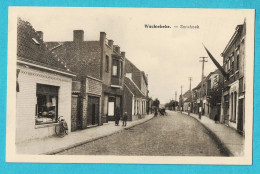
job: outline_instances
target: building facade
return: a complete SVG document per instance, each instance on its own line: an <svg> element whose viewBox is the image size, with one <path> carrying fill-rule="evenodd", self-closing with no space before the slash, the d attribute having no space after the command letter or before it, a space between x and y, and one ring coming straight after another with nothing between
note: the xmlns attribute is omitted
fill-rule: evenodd
<svg viewBox="0 0 260 174"><path fill-rule="evenodd" d="M242 24L237 26L233 35L221 55L223 58L223 66L225 70L228 75L228 79L224 79L224 86L222 99L221 116L221 121L226 124L234 128L239 132L243 134L245 129L244 127L245 121L245 78L244 74L245 70L245 57L246 57L245 53L246 31L246 21Z"/></svg>
<svg viewBox="0 0 260 174"><path fill-rule="evenodd" d="M126 111L128 115L128 120L130 120L130 121L142 118L142 116L147 114L146 106L147 102L147 98L145 97L141 91L133 81L133 80L127 77L125 77L125 81L124 86L125 84L124 93L124 105L123 109L125 113Z"/></svg>
<svg viewBox="0 0 260 174"><path fill-rule="evenodd" d="M101 118L102 108L102 63L103 61L101 57L102 51L102 43L99 41L84 41L84 31L80 30L73 30L73 41L55 42L46 42L50 50L57 55L63 57L67 67L69 67L77 76L73 78L72 93L72 119L71 123L72 131L75 131L81 129L85 129L93 126L102 125L102 116Z"/></svg>
<svg viewBox="0 0 260 174"><path fill-rule="evenodd" d="M17 32L17 79L16 102L16 143L33 139L42 138L55 134L55 126L58 125L58 117L61 116L67 121L69 132L71 131L70 121L71 119L71 97L72 79L76 75L66 68L66 65L62 58L63 57L58 57L50 51L44 43L41 36L42 32L36 32L29 22L18 19Z"/></svg>
<svg viewBox="0 0 260 174"><path fill-rule="evenodd" d="M129 86L129 88L124 90L137 91L139 91L133 94L137 97L135 97L134 105L132 115L146 115L150 108L151 111L151 107L148 106L152 104L150 102L149 104L148 95L149 91L148 90L148 80L147 76L144 72L144 71L139 70L133 63L126 58L125 61L125 78L128 78L126 86ZM131 99L129 97L125 102L125 104L131 103ZM133 86L132 88L130 87Z"/></svg>

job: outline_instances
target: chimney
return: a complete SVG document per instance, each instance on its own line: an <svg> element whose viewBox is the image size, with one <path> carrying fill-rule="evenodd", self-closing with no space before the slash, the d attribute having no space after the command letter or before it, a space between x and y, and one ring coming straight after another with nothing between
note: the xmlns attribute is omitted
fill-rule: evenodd
<svg viewBox="0 0 260 174"><path fill-rule="evenodd" d="M76 42L83 42L84 40L84 31L82 30L75 30L73 31L74 33L73 41Z"/></svg>
<svg viewBox="0 0 260 174"><path fill-rule="evenodd" d="M124 58L125 58L125 52L121 52L121 57Z"/></svg>
<svg viewBox="0 0 260 174"><path fill-rule="evenodd" d="M43 39L43 32L41 31L37 31L37 33L39 36L42 41Z"/></svg>
<svg viewBox="0 0 260 174"><path fill-rule="evenodd" d="M112 49L113 47L113 45L114 41L112 40L108 40L108 44Z"/></svg>
<svg viewBox="0 0 260 174"><path fill-rule="evenodd" d="M103 45L105 44L106 38L106 33L104 32L100 32L100 44Z"/></svg>
<svg viewBox="0 0 260 174"><path fill-rule="evenodd" d="M120 54L120 47L117 45L115 45L115 51Z"/></svg>

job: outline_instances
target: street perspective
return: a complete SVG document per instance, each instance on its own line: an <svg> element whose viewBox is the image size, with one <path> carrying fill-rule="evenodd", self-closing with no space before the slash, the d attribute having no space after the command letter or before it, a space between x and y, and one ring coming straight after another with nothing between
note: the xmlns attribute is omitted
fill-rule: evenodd
<svg viewBox="0 0 260 174"><path fill-rule="evenodd" d="M252 164L253 92L254 52L254 10L239 9L235 10L207 9L90 8L50 7L10 7L9 12L8 88L7 121L7 162L111 163L194 164Z"/></svg>

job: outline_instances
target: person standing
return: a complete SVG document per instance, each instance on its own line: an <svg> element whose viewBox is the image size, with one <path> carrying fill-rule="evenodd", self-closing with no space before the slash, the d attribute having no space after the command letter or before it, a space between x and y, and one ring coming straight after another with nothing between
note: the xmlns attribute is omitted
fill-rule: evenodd
<svg viewBox="0 0 260 174"><path fill-rule="evenodd" d="M126 126L127 124L127 122L128 116L126 111L123 116L123 126Z"/></svg>
<svg viewBox="0 0 260 174"><path fill-rule="evenodd" d="M120 115L120 111L119 107L116 107L115 112L115 126L118 126L119 125Z"/></svg>

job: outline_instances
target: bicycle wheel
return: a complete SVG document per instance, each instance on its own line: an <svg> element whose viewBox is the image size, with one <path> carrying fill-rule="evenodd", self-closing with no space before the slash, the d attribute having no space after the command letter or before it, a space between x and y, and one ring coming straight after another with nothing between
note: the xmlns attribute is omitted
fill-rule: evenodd
<svg viewBox="0 0 260 174"><path fill-rule="evenodd" d="M64 137L65 135L65 131L63 127L59 125L55 126L55 131L56 135L60 137Z"/></svg>

